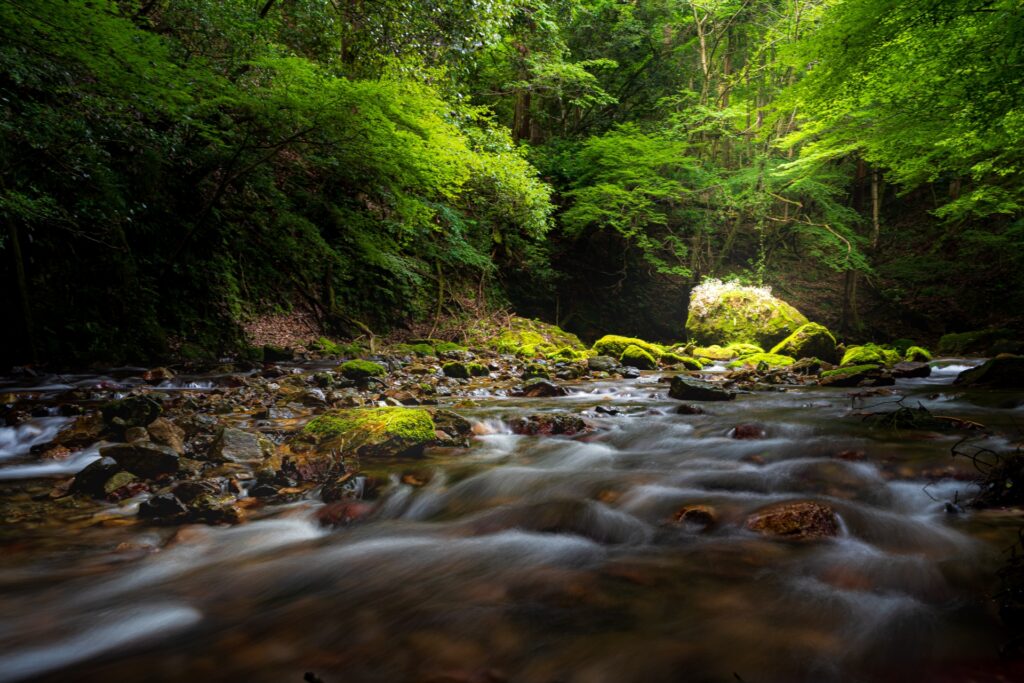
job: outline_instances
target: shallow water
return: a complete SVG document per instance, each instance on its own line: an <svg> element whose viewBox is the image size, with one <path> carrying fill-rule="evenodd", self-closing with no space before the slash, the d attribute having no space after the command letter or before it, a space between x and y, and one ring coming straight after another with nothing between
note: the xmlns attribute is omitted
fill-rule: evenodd
<svg viewBox="0 0 1024 683"><path fill-rule="evenodd" d="M946 514L945 503L971 497L972 464L950 453L962 435L872 430L859 413L920 403L936 413L983 423L1005 435L977 439L995 450L1010 448L1023 411L1019 394L960 391L950 385L963 361L948 361L929 379L900 381L896 396L850 397L849 390L812 388L742 395L734 402L705 404L707 415L681 416L658 378L576 384L572 396L553 400L482 396L456 410L488 427L465 455L436 454L418 465L434 474L422 488L394 482L377 501L369 521L333 531L314 524L315 500L280 507L272 517L237 527L169 529L108 524L45 528L46 542L8 532L0 560L0 681L300 681L307 670L329 683L355 681L503 681L548 682L735 681L785 683L797 681L1024 680L1024 668L998 659L997 648L1006 639L989 600L995 574L1020 525L1015 514ZM810 499L827 503L840 514L841 536L815 544L771 541L743 529L745 516L770 502ZM55 434L63 417L41 417L16 432L0 430L0 478L18 478L34 467L64 466L26 476L66 474L83 463L32 463L28 449ZM582 438L516 436L503 426L519 415L551 409L585 413L600 429ZM708 530L668 523L676 509L693 503L714 507L718 521ZM117 379L77 377L70 381L2 389L47 394L52 386L88 386ZM758 423L766 432L763 439L735 440L730 431L741 423ZM199 391L215 379L187 378ZM598 414L596 406L619 409L617 417Z"/></svg>

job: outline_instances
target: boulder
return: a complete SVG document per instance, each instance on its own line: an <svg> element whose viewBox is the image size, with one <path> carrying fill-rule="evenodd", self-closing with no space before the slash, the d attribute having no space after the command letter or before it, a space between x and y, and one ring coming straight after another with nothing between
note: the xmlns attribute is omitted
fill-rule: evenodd
<svg viewBox="0 0 1024 683"><path fill-rule="evenodd" d="M562 387L545 379L539 378L534 378L529 380L525 383L520 395L526 397L536 398L541 397L558 397L568 395L568 391Z"/></svg>
<svg viewBox="0 0 1024 683"><path fill-rule="evenodd" d="M670 397L678 400L689 401L720 401L731 400L735 398L735 394L714 383L682 375L672 377L669 393Z"/></svg>
<svg viewBox="0 0 1024 683"><path fill-rule="evenodd" d="M261 462L273 455L276 446L269 439L258 434L235 428L226 427L220 430L209 451L208 459L217 462L252 463Z"/></svg>
<svg viewBox="0 0 1024 683"><path fill-rule="evenodd" d="M812 501L799 501L772 504L750 515L746 521L746 528L763 535L775 538L800 541L821 539L836 536L839 531L838 517L830 506Z"/></svg>
<svg viewBox="0 0 1024 683"><path fill-rule="evenodd" d="M589 370L597 372L611 372L617 369L620 365L618 361L615 357L599 355L587 359L587 366Z"/></svg>
<svg viewBox="0 0 1024 683"><path fill-rule="evenodd" d="M867 344L859 346L853 346L848 348L843 355L840 365L844 366L853 365L878 364L881 365L894 365L902 360L898 352L881 347L874 344Z"/></svg>
<svg viewBox="0 0 1024 683"><path fill-rule="evenodd" d="M1024 356L1008 355L1001 355L987 361L979 366L960 373L954 381L954 384L964 386L985 386L994 388L1017 389L1024 388Z"/></svg>
<svg viewBox="0 0 1024 683"><path fill-rule="evenodd" d="M150 479L166 474L173 474L179 470L179 455L172 449L163 445L143 441L137 442L113 445L100 449L100 455L106 458L112 458L122 468L141 478Z"/></svg>
<svg viewBox="0 0 1024 683"><path fill-rule="evenodd" d="M827 328L817 323L809 323L802 326L771 349L771 353L791 357L796 359L807 358L815 358L829 362L836 362L836 340Z"/></svg>
<svg viewBox="0 0 1024 683"><path fill-rule="evenodd" d="M119 428L140 427L146 427L162 414L162 408L160 404L150 398L142 396L131 396L123 399L112 401L103 406L102 411L103 419L109 424Z"/></svg>
<svg viewBox="0 0 1024 683"><path fill-rule="evenodd" d="M339 366L338 370L342 375L348 379L356 381L365 380L371 377L377 377L382 376L386 373L386 369L382 365L369 361L355 359L357 360L351 360Z"/></svg>
<svg viewBox="0 0 1024 683"><path fill-rule="evenodd" d="M819 385L824 386L846 387L869 386L888 386L894 384L893 376L885 372L877 364L867 364L844 367L822 372L819 376Z"/></svg>
<svg viewBox="0 0 1024 683"><path fill-rule="evenodd" d="M155 420L148 426L147 431L150 439L154 442L169 447L180 455L184 454L184 445L185 431L166 418L160 417Z"/></svg>
<svg viewBox="0 0 1024 683"><path fill-rule="evenodd" d="M518 418L510 425L515 434L533 435L574 435L588 431L588 426L585 420L576 415L543 413L530 415Z"/></svg>
<svg viewBox="0 0 1024 683"><path fill-rule="evenodd" d="M443 374L448 377L460 379L467 379L471 376L470 371L466 364L458 361L454 361L445 363L442 368Z"/></svg>
<svg viewBox="0 0 1024 683"><path fill-rule="evenodd" d="M896 364L890 371L893 377L898 379L905 378L922 378L930 376L932 369L930 365L926 362L911 362L907 361Z"/></svg>
<svg viewBox="0 0 1024 683"><path fill-rule="evenodd" d="M371 458L388 458L420 455L425 447L437 441L437 427L430 412L420 408L392 407L357 408L334 411L319 416L310 421L303 430L304 436L314 438L318 450Z"/></svg>
<svg viewBox="0 0 1024 683"><path fill-rule="evenodd" d="M637 338L633 338L615 335L605 335L594 343L593 349L597 354L611 357L620 358L625 351L631 346L635 346L641 349L651 356L656 360L661 357L664 350L658 345Z"/></svg>
<svg viewBox="0 0 1024 683"><path fill-rule="evenodd" d="M910 362L917 362L926 363L932 360L932 355L928 350L918 346L910 346L903 352L904 360Z"/></svg>
<svg viewBox="0 0 1024 683"><path fill-rule="evenodd" d="M657 367L657 360L649 353L643 349L635 345L631 345L622 352L620 361L623 366L634 367L643 370L651 370Z"/></svg>
<svg viewBox="0 0 1024 683"><path fill-rule="evenodd" d="M791 366L797 361L792 357L770 353L756 353L747 356L743 356L729 363L727 367L734 368L739 368L748 366L758 368L764 367L770 369Z"/></svg>
<svg viewBox="0 0 1024 683"><path fill-rule="evenodd" d="M791 305L776 297L766 288L744 286L739 284L710 281L692 290L686 327L687 336L702 345L717 344L721 345L737 342L753 344L770 349L810 321Z"/></svg>
<svg viewBox="0 0 1024 683"><path fill-rule="evenodd" d="M70 489L72 492L100 498L104 495L105 484L109 479L122 470L117 461L110 457L102 457L87 466L75 476Z"/></svg>

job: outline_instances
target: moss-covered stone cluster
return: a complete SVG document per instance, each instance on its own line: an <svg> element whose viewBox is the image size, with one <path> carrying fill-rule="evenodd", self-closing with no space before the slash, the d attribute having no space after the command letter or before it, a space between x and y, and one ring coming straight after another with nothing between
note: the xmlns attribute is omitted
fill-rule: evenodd
<svg viewBox="0 0 1024 683"><path fill-rule="evenodd" d="M695 288L692 295L686 326L686 332L689 338L702 345L725 345L738 342L754 344L766 348L772 347L810 321L794 307L762 288L750 287L734 283L717 283L712 287Z"/></svg>

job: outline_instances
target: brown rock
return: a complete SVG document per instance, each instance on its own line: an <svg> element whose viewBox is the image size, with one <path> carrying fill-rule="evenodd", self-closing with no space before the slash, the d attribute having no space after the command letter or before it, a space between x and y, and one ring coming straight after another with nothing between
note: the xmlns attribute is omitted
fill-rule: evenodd
<svg viewBox="0 0 1024 683"><path fill-rule="evenodd" d="M827 505L812 501L797 501L772 504L750 515L745 522L747 528L763 535L786 540L813 540L837 536L839 529L839 523L835 511Z"/></svg>
<svg viewBox="0 0 1024 683"><path fill-rule="evenodd" d="M160 417L150 424L147 429L150 439L154 442L169 447L180 455L184 454L185 450L184 444L185 434L184 430L166 418Z"/></svg>

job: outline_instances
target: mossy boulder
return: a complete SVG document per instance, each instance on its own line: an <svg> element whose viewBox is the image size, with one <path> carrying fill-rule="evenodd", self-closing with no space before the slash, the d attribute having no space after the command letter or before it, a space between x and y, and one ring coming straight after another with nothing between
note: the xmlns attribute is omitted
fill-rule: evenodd
<svg viewBox="0 0 1024 683"><path fill-rule="evenodd" d="M651 370L657 368L657 361L654 356L642 348L636 345L629 345L622 353L619 360L622 365L630 367L634 367L643 370Z"/></svg>
<svg viewBox="0 0 1024 683"><path fill-rule="evenodd" d="M894 350L884 348L874 344L865 344L865 345L849 347L845 352L840 363L840 366L873 364L888 365L893 365L903 360L899 353Z"/></svg>
<svg viewBox="0 0 1024 683"><path fill-rule="evenodd" d="M471 375L470 370L466 364L461 362L447 362L442 367L442 371L445 376L453 378L464 379L468 379Z"/></svg>
<svg viewBox="0 0 1024 683"><path fill-rule="evenodd" d="M894 381L893 377L883 372L879 364L865 364L863 365L845 366L837 369L823 372L819 375L819 382L820 386L855 387L864 384L875 386L893 385Z"/></svg>
<svg viewBox="0 0 1024 683"><path fill-rule="evenodd" d="M817 323L809 323L801 327L770 350L772 354L778 354L795 358L816 358L833 363L836 358L836 339L826 327Z"/></svg>
<svg viewBox="0 0 1024 683"><path fill-rule="evenodd" d="M395 457L419 455L427 445L434 443L437 439L435 422L430 412L424 409L397 407L380 407L376 408L357 408L335 411L316 417L305 426L302 435L314 438L320 450L336 451L341 454L350 454L362 457Z"/></svg>
<svg viewBox="0 0 1024 683"><path fill-rule="evenodd" d="M722 361L731 360L742 354L735 349L727 348L717 345L712 345L707 347L696 347L693 351L693 356L699 359L703 359L713 361Z"/></svg>
<svg viewBox="0 0 1024 683"><path fill-rule="evenodd" d="M349 380L359 381L367 379L371 377L378 377L386 374L386 370L382 365L369 361L358 359L345 362L336 369Z"/></svg>
<svg viewBox="0 0 1024 683"><path fill-rule="evenodd" d="M473 347L492 349L501 353L531 358L541 357L556 353L565 348L582 352L586 348L576 335L566 332L555 325L534 320L514 316L500 323L490 319L481 320L468 330L465 336L466 343Z"/></svg>
<svg viewBox="0 0 1024 683"><path fill-rule="evenodd" d="M996 340L1011 339L1016 336L1012 331L1004 329L990 328L981 330L947 334L941 337L938 343L938 350L940 354L955 355L985 354Z"/></svg>
<svg viewBox="0 0 1024 683"><path fill-rule="evenodd" d="M750 287L732 283L711 282L694 289L691 297L686 327L687 336L703 346L715 344L723 345L735 342L755 344L764 348L771 348L801 327L809 322L805 316L788 303L772 295L766 288Z"/></svg>
<svg viewBox="0 0 1024 683"><path fill-rule="evenodd" d="M466 364L469 374L473 377L489 377L490 371L488 367L479 363L471 362Z"/></svg>
<svg viewBox="0 0 1024 683"><path fill-rule="evenodd" d="M793 357L771 353L757 353L739 358L729 363L727 367L734 368L749 366L757 368L763 365L769 368L775 368L784 367L792 365L796 362Z"/></svg>
<svg viewBox="0 0 1024 683"><path fill-rule="evenodd" d="M926 363L932 360L932 355L928 350L918 346L909 346L903 353L903 360L910 362L921 362Z"/></svg>
<svg viewBox="0 0 1024 683"><path fill-rule="evenodd" d="M641 339L614 335L606 335L594 342L593 349L597 355L609 356L620 358L629 346L636 346L644 351L656 360L666 351L660 345L645 341Z"/></svg>

